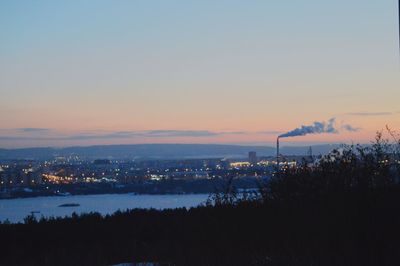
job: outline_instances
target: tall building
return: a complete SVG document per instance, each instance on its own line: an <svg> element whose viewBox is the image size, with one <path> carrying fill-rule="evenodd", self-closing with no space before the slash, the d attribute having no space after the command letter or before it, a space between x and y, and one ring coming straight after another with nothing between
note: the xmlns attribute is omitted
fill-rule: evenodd
<svg viewBox="0 0 400 266"><path fill-rule="evenodd" d="M248 159L250 164L255 165L256 165L258 161L256 152L252 151L250 151L248 155L249 157Z"/></svg>
<svg viewBox="0 0 400 266"><path fill-rule="evenodd" d="M4 185L5 187L6 179L5 181L5 176L3 168L0 166L0 190Z"/></svg>

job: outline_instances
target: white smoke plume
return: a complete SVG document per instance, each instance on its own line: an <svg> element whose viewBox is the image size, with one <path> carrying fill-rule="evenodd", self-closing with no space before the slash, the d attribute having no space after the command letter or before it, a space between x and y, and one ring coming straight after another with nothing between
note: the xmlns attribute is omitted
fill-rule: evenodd
<svg viewBox="0 0 400 266"><path fill-rule="evenodd" d="M311 134L320 134L325 133L334 134L339 133L339 131L336 127L336 118L332 118L325 122L315 122L311 125L303 125L300 127L286 133L280 135L279 138L283 138L299 136L303 136ZM351 131L356 131L357 129L349 125L346 125L341 127L342 130Z"/></svg>
<svg viewBox="0 0 400 266"><path fill-rule="evenodd" d="M346 124L341 127L341 128L347 131L352 132L357 132L361 130L360 128L354 127L352 125Z"/></svg>

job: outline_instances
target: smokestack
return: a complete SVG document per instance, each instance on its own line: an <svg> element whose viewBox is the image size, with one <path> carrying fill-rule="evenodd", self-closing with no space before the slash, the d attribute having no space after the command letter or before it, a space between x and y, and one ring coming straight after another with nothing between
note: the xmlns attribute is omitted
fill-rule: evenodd
<svg viewBox="0 0 400 266"><path fill-rule="evenodd" d="M280 171L279 166L279 141L280 137L278 137L277 140L277 147L276 145L277 152L276 156L277 166L277 172L279 175L279 169Z"/></svg>

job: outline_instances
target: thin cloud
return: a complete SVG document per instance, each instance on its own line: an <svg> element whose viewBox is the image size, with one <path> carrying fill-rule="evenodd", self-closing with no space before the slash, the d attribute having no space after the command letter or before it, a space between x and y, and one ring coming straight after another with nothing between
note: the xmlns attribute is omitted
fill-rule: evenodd
<svg viewBox="0 0 400 266"><path fill-rule="evenodd" d="M192 130L152 130L150 131L144 132L143 136L152 137L207 137L220 135L221 133L204 130L198 130L200 131Z"/></svg>
<svg viewBox="0 0 400 266"><path fill-rule="evenodd" d="M56 134L56 132L49 129L29 128L22 128L17 130L25 133L18 136L6 135L0 136L0 140L30 140L34 141L43 140L41 141L50 140L75 140L79 141L82 140L105 139L126 139L139 137L160 138L189 137L211 137L225 135L232 135L245 134L246 132L239 131L225 132L217 132L205 130L160 130L138 131L120 131L104 133L97 133L92 131L89 133L81 133L77 134L67 135ZM37 132L44 133L39 136L38 137Z"/></svg>
<svg viewBox="0 0 400 266"><path fill-rule="evenodd" d="M220 133L203 130L196 131L194 130L151 130L149 131L123 131L115 132L104 134L81 134L75 135L68 137L68 139L75 140L98 139L118 139L138 137L150 137L154 138L165 137L207 137L220 135Z"/></svg>
<svg viewBox="0 0 400 266"><path fill-rule="evenodd" d="M352 132L357 132L361 130L361 128L353 127L352 125L346 124L344 125L342 125L341 128L347 131Z"/></svg>
<svg viewBox="0 0 400 266"><path fill-rule="evenodd" d="M247 134L247 132L243 131L233 131L231 132L219 132L220 135L240 135Z"/></svg>
<svg viewBox="0 0 400 266"><path fill-rule="evenodd" d="M104 134L77 134L65 137L62 139L69 140L80 140L99 139L120 139L136 137L142 135L138 132L134 131L123 131L119 132L115 132Z"/></svg>
<svg viewBox="0 0 400 266"><path fill-rule="evenodd" d="M382 116L391 115L394 113L392 112L355 112L351 113L347 113L344 115L355 116Z"/></svg>
<svg viewBox="0 0 400 266"><path fill-rule="evenodd" d="M246 132L241 131L219 132L204 130L153 130L149 131L145 131L142 135L146 137L210 137L224 135L236 135L245 134Z"/></svg>
<svg viewBox="0 0 400 266"><path fill-rule="evenodd" d="M34 139L26 137L22 137L10 136L0 136L0 140L10 141L21 140L34 140Z"/></svg>
<svg viewBox="0 0 400 266"><path fill-rule="evenodd" d="M20 132L32 133L33 132L47 132L51 130L47 128L31 128L27 127L29 128L17 128L16 130Z"/></svg>
<svg viewBox="0 0 400 266"><path fill-rule="evenodd" d="M272 131L260 131L256 133L260 134L273 135L278 135L282 133L282 131L276 131L270 130Z"/></svg>

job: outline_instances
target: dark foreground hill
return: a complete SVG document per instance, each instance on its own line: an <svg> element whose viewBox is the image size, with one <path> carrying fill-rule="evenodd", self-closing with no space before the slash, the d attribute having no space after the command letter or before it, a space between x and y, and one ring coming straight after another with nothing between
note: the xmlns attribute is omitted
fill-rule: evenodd
<svg viewBox="0 0 400 266"><path fill-rule="evenodd" d="M400 191L379 191L368 195L349 193L322 198L317 201L309 200L262 204L255 202L246 202L234 205L206 206L188 210L180 209L159 211L155 210L134 210L105 217L95 214L76 216L70 218L37 222L28 219L27 224L7 225L0 225L0 265L109 265L126 262L161 262L165 265L269 265L300 266L319 265L330 266L359 265L396 265L400 259Z"/></svg>

